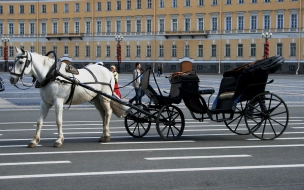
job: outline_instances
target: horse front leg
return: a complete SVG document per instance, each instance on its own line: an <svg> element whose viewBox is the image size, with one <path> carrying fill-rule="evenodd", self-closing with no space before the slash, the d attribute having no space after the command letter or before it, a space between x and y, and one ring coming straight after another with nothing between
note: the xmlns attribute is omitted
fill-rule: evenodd
<svg viewBox="0 0 304 190"><path fill-rule="evenodd" d="M50 108L52 107L52 105L44 103L45 102L41 101L40 106L40 112L39 117L37 121L36 133L35 134L32 141L29 143L27 147L30 148L32 148L36 147L40 140L41 129L42 129L43 124L44 120L46 117Z"/></svg>
<svg viewBox="0 0 304 190"><path fill-rule="evenodd" d="M63 99L56 99L55 102L55 108L56 122L58 130L58 135L57 140L56 140L54 145L52 146L55 147L61 147L64 140L64 138L62 128L62 122L63 106Z"/></svg>

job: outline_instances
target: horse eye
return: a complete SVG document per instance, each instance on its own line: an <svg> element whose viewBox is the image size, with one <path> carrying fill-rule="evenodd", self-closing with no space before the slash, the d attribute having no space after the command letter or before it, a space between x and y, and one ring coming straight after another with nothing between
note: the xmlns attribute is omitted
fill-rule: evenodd
<svg viewBox="0 0 304 190"><path fill-rule="evenodd" d="M20 65L21 64L25 63L23 61L19 61Z"/></svg>

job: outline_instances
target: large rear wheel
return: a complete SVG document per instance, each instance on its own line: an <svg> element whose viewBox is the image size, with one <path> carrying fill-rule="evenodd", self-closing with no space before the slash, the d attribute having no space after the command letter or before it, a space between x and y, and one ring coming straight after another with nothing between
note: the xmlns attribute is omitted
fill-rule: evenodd
<svg viewBox="0 0 304 190"><path fill-rule="evenodd" d="M289 119L289 112L287 107L284 101L278 96L274 94L269 92L265 92L257 95L249 101L245 110L246 114L245 121L249 131L256 137L263 140L271 140L276 138L283 134L287 127Z"/></svg>
<svg viewBox="0 0 304 190"><path fill-rule="evenodd" d="M185 121L184 116L182 112L178 107L171 105L167 105L162 107L159 111L156 121L156 128L158 133L163 140L175 140L179 138L182 134L184 130L185 125Z"/></svg>

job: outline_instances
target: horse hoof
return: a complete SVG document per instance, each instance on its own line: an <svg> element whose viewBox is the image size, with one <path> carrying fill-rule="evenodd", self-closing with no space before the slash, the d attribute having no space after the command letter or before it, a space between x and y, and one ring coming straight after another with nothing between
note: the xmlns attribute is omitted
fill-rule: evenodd
<svg viewBox="0 0 304 190"><path fill-rule="evenodd" d="M62 146L62 143L59 143L57 142L52 146L58 148Z"/></svg>
<svg viewBox="0 0 304 190"><path fill-rule="evenodd" d="M27 148L32 148L36 147L37 144L33 143L29 143L31 144L28 144Z"/></svg>
<svg viewBox="0 0 304 190"><path fill-rule="evenodd" d="M106 136L108 137L101 137L99 140L99 142L109 142L110 140L110 136Z"/></svg>

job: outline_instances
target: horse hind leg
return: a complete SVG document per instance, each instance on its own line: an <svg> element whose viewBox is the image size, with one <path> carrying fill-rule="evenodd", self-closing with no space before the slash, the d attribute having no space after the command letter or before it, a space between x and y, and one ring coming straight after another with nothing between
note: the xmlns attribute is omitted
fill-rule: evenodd
<svg viewBox="0 0 304 190"><path fill-rule="evenodd" d="M57 140L56 140L54 145L53 146L53 147L57 147L57 148L61 147L64 140L64 138L62 128L62 122L63 106L63 100L61 99L57 99L55 102L55 106L56 122L58 130L58 135Z"/></svg>
<svg viewBox="0 0 304 190"><path fill-rule="evenodd" d="M37 145L40 141L40 137L41 131L43 124L44 120L46 117L50 108L53 106L48 104L47 104L42 101L40 104L40 112L39 117L37 121L36 133L35 134L32 140L28 145L27 147L29 148L33 148L37 146Z"/></svg>

